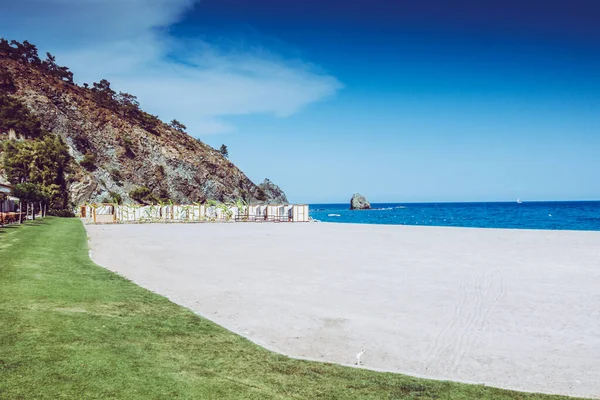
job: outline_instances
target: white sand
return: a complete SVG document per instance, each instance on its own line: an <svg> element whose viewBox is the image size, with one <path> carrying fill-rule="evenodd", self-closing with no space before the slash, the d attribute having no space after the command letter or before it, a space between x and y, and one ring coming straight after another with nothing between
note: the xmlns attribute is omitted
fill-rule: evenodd
<svg viewBox="0 0 600 400"><path fill-rule="evenodd" d="M364 367L405 373L413 375L479 383L506 388L600 398L600 232L540 231L330 224L168 224L88 226L94 261L268 348L293 356L353 365L356 353L365 348Z"/></svg>

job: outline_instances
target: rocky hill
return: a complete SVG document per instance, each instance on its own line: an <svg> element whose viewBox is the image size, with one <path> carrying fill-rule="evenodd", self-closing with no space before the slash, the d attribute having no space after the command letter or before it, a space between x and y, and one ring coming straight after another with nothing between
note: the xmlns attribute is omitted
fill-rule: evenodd
<svg viewBox="0 0 600 400"><path fill-rule="evenodd" d="M276 203L283 204L288 203L287 197L283 191L276 185L267 178L263 182L258 185L260 189L262 189L271 202Z"/></svg>
<svg viewBox="0 0 600 400"><path fill-rule="evenodd" d="M81 204L87 201L98 202L117 196L126 202L133 201L130 194L136 191L156 199L169 199L178 203L201 202L210 199L222 201L241 199L250 202L270 202L285 199L283 192L268 185L267 190L256 185L239 169L218 151L187 134L183 125L175 121L168 125L140 109L135 96L125 93L116 93L104 79L90 87L86 84L79 86L73 83L72 75L67 68L55 66L53 58L42 62L34 56L16 56L8 51L4 40L4 50L0 45L0 85L11 86L10 96L25 105L39 120L43 129L62 138L67 145L74 162L69 178L68 188L72 203ZM20 133L13 131L0 133L0 142L12 136L19 137Z"/></svg>

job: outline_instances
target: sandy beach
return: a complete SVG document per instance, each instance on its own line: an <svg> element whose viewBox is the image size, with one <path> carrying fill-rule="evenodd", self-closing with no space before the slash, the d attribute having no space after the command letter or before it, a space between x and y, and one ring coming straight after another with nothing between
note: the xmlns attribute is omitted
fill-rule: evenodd
<svg viewBox="0 0 600 400"><path fill-rule="evenodd" d="M353 365L356 353L364 348L363 367L426 377L478 383L511 389L600 398L600 232L510 230L335 224L274 224L208 224L87 225L93 259L101 265L128 278L269 349L292 356Z"/></svg>

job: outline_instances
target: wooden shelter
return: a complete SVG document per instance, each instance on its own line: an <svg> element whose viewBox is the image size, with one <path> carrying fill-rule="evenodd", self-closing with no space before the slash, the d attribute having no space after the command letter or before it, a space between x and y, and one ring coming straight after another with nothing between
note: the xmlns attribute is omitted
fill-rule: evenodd
<svg viewBox="0 0 600 400"><path fill-rule="evenodd" d="M275 204L267 205L251 205L240 207L233 205L201 205L197 204L191 205L127 205L105 204L89 204L79 207L79 216L91 223L126 223L163 222L288 222L308 222L308 205Z"/></svg>

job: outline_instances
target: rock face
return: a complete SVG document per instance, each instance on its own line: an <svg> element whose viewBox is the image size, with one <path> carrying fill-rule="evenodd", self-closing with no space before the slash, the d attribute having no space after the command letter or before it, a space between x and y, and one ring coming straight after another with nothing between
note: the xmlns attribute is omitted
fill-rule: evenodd
<svg viewBox="0 0 600 400"><path fill-rule="evenodd" d="M129 195L132 190L145 185L159 198L169 198L176 203L185 204L213 199L225 202L239 198L250 203L267 202L280 202L286 198L281 189L266 180L262 188L252 182L242 171L216 150L197 139L164 123L148 114L144 114L151 122L133 118L125 113L113 110L98 102L93 90L65 82L30 66L11 59L3 58L0 53L0 70L7 71L15 82L16 90L13 95L27 106L34 115L38 117L44 129L61 137L65 141L74 160L74 170L70 175L70 195L73 203L99 202L109 197L109 192L119 194L124 202L133 202ZM94 156L95 168L85 168L78 163L86 156ZM0 133L0 142L9 137Z"/></svg>
<svg viewBox="0 0 600 400"><path fill-rule="evenodd" d="M350 203L350 209L353 210L358 210L371 209L371 205L370 204L365 197L357 193L355 193L352 197Z"/></svg>
<svg viewBox="0 0 600 400"><path fill-rule="evenodd" d="M267 202L281 204L287 204L288 202L287 198L285 194L280 187L272 182L266 177L262 183L258 185L260 189L262 189L268 199Z"/></svg>

